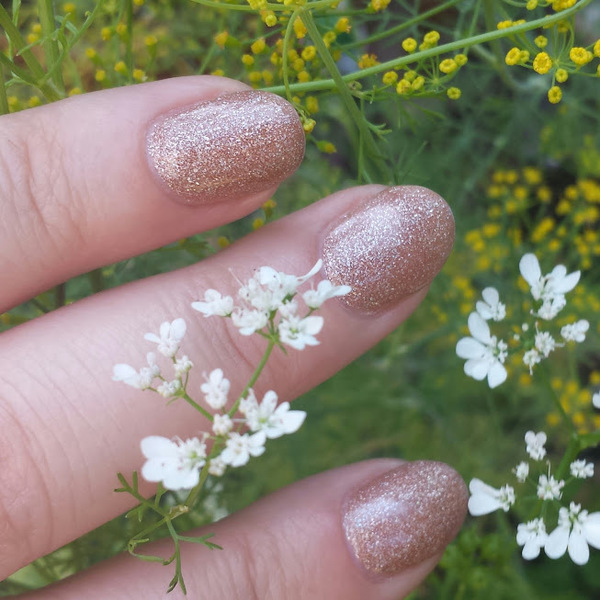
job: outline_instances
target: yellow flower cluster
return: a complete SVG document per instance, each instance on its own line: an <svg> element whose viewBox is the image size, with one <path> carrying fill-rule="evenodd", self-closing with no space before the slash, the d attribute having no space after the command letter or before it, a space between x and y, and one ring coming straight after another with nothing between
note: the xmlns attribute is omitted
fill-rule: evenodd
<svg viewBox="0 0 600 600"><path fill-rule="evenodd" d="M550 381L552 389L557 396L560 404L565 413L571 417L573 423L580 434L590 433L600 428L600 415L590 412L592 390L600 385L600 371L592 370L588 378L588 384L582 387L579 381L575 379L564 379L560 377L553 377ZM549 426L557 426L563 423L561 414L557 411L552 411L546 416L546 421ZM579 297L586 296L590 298L593 304L585 307L585 311L589 312L593 306L596 311L600 309L599 302L589 293L581 294L580 292ZM577 287L574 292L577 293Z"/></svg>

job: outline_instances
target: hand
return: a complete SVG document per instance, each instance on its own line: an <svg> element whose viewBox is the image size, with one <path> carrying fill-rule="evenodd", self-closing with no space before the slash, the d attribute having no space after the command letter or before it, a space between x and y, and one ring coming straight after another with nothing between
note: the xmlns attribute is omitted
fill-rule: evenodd
<svg viewBox="0 0 600 600"><path fill-rule="evenodd" d="M257 231L200 264L106 291L3 333L0 339L0 457L0 579L132 507L123 495L114 493L117 472L129 473L140 468L139 440L148 435L193 436L203 424L189 421L189 407L155 401L110 378L112 366L119 361L140 361L140 334L156 330L160 322L183 316L188 323L187 350L201 371L221 366L235 386L245 383L262 350L254 340L231 334L220 319L206 319L189 308L210 287L225 291L232 287L231 269L241 279L263 264L294 274L306 273L320 256L328 279L354 287L351 295L324 305L325 325L320 345L301 352L275 353L257 387L276 390L281 401L291 400L326 379L389 333L416 308L451 249L454 231L450 209L436 194L422 188L388 188L372 185L342 191ZM240 218L260 206L303 159L304 135L293 109L282 100L221 77L190 77L95 93L3 117L0 132L0 180L3 215L0 225L0 312L71 277ZM294 484L209 527L222 552L189 545L183 549L189 598L383 599L404 597L432 568L464 519L467 493L457 473L440 463L375 460L330 471ZM122 556L36 594L33 598L162 598L168 577L161 567ZM168 554L160 543L148 551ZM150 496L154 487L146 484L142 491Z"/></svg>

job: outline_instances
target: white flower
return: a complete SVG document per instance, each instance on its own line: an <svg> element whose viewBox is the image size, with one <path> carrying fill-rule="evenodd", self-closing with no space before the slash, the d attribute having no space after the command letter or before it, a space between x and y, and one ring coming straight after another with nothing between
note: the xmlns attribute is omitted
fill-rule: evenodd
<svg viewBox="0 0 600 600"><path fill-rule="evenodd" d="M524 559L529 560L535 559L539 556L541 548L544 547L548 537L543 519L537 518L525 523L518 524L516 540L519 546L523 546L522 555Z"/></svg>
<svg viewBox="0 0 600 600"><path fill-rule="evenodd" d="M190 371L193 366L192 362L186 354L183 357L177 358L173 366L174 366L175 376L180 379L186 373Z"/></svg>
<svg viewBox="0 0 600 600"><path fill-rule="evenodd" d="M320 332L323 326L324 321L323 317L313 315L303 318L293 315L289 315L288 317L281 320L279 324L279 332L281 341L286 344L298 350L303 350L307 345L312 346L320 344L314 336Z"/></svg>
<svg viewBox="0 0 600 600"><path fill-rule="evenodd" d="M586 333L589 328L589 322L586 320L579 320L577 322L563 326L561 329L561 334L563 338L567 341L574 341L580 343L585 341Z"/></svg>
<svg viewBox="0 0 600 600"><path fill-rule="evenodd" d="M142 475L147 481L154 482L162 481L165 488L171 490L181 490L193 488L199 482L199 473L206 461L206 448L205 443L197 438L192 438L185 441L179 439L175 441L159 436L148 436L141 441L141 450L147 460L141 470Z"/></svg>
<svg viewBox="0 0 600 600"><path fill-rule="evenodd" d="M181 382L178 378L170 382L164 381L157 389L158 393L165 398L171 398L178 395L178 393L181 388Z"/></svg>
<svg viewBox="0 0 600 600"><path fill-rule="evenodd" d="M158 351L166 357L173 358L177 352L181 342L186 332L186 324L183 318L178 318L171 322L163 322L160 327L160 337L153 333L145 333L144 339L158 344Z"/></svg>
<svg viewBox="0 0 600 600"><path fill-rule="evenodd" d="M476 306L476 310L483 319L488 320L501 321L506 315L506 306L499 301L499 293L494 287L486 287L482 292L483 301L477 301Z"/></svg>
<svg viewBox="0 0 600 600"><path fill-rule="evenodd" d="M201 385L201 390L205 395L205 400L208 405L215 410L219 410L224 407L227 402L227 398L230 388L230 384L229 380L225 378L222 369L214 369L208 376L204 375L206 382Z"/></svg>
<svg viewBox="0 0 600 600"><path fill-rule="evenodd" d="M232 430L233 426L233 422L230 417L226 414L221 415L217 413L214 416L212 428L213 432L216 436L223 436L228 434Z"/></svg>
<svg viewBox="0 0 600 600"><path fill-rule="evenodd" d="M290 434L296 432L305 420L306 412L294 410L289 410L290 404L285 402L277 406L278 397L274 391L268 391L259 405L253 392L251 389L247 397L240 404L240 410L246 417L246 421L251 431L263 431L268 439L273 439L279 437L285 434Z"/></svg>
<svg viewBox="0 0 600 600"><path fill-rule="evenodd" d="M542 318L548 320L553 318L567 304L564 295L576 286L580 277L580 270L567 275L567 268L563 265L557 265L548 275L542 275L538 259L534 254L529 253L524 255L520 260L519 267L521 274L529 285L533 299L542 301L542 306L537 314Z"/></svg>
<svg viewBox="0 0 600 600"><path fill-rule="evenodd" d="M563 480L558 481L552 476L540 475L537 488L537 496L543 500L547 500L560 499L562 495L561 489L564 487L565 483Z"/></svg>
<svg viewBox="0 0 600 600"><path fill-rule="evenodd" d="M536 433L532 431L527 431L524 438L526 443L526 451L532 459L538 461L543 459L546 454L545 444L547 440L547 436L543 431Z"/></svg>
<svg viewBox="0 0 600 600"><path fill-rule="evenodd" d="M352 288L346 285L334 286L329 280L323 280L319 282L316 290L312 289L303 293L302 297L307 306L312 309L317 309L328 299L345 295L351 292Z"/></svg>
<svg viewBox="0 0 600 600"><path fill-rule="evenodd" d="M231 314L233 325L240 330L240 334L248 336L263 328L267 325L269 318L269 313L264 310L254 310L239 308Z"/></svg>
<svg viewBox="0 0 600 600"><path fill-rule="evenodd" d="M160 369L156 363L156 355L152 352L147 354L148 367L142 367L138 373L132 366L125 364L118 364L113 367L113 375L112 380L122 382L135 388L143 390L151 387L154 379L160 374Z"/></svg>
<svg viewBox="0 0 600 600"><path fill-rule="evenodd" d="M247 433L243 435L235 432L230 433L230 436L226 443L226 447L222 452L220 456L221 460L227 465L237 467L245 465L249 460L251 456L260 456L265 450L264 446L266 441L266 436L263 430L251 435Z"/></svg>
<svg viewBox="0 0 600 600"><path fill-rule="evenodd" d="M491 336L488 324L477 312L469 314L468 323L469 331L473 337L467 337L457 341L456 352L459 357L467 360L464 366L464 370L467 375L479 381L487 377L490 388L496 387L506 380L507 372L503 364L507 356L507 346L505 342L497 340L496 336Z"/></svg>
<svg viewBox="0 0 600 600"><path fill-rule="evenodd" d="M573 477L583 479L593 477L594 473L594 463L588 463L584 460L576 460L570 464L570 472Z"/></svg>
<svg viewBox="0 0 600 600"><path fill-rule="evenodd" d="M549 332L542 332L538 331L535 336L535 347L544 357L548 357L550 353L554 350L556 346L556 342L552 336Z"/></svg>
<svg viewBox="0 0 600 600"><path fill-rule="evenodd" d="M191 303L192 308L202 313L205 317L214 316L220 316L224 317L232 314L234 307L234 302L232 296L222 296L222 294L216 290L212 289L209 289L205 291L203 302L199 301Z"/></svg>
<svg viewBox="0 0 600 600"><path fill-rule="evenodd" d="M600 392L597 392L593 394L592 399L592 403L595 408L600 409Z"/></svg>
<svg viewBox="0 0 600 600"><path fill-rule="evenodd" d="M541 356L537 350L533 348L525 352L523 356L523 363L530 368L529 369L530 374L534 373L533 372L533 366L541 362Z"/></svg>
<svg viewBox="0 0 600 600"><path fill-rule="evenodd" d="M581 505L571 502L569 509L565 507L560 508L557 528L549 534L544 549L548 557L556 559L564 555L567 550L571 559L575 564L584 565L589 561L589 545L600 550L600 511L590 514L585 510L581 511Z"/></svg>
<svg viewBox="0 0 600 600"><path fill-rule="evenodd" d="M216 477L219 477L223 475L227 467L226 463L223 460L220 455L213 458L210 461L208 469L209 474Z"/></svg>
<svg viewBox="0 0 600 600"><path fill-rule="evenodd" d="M529 470L530 468L527 462L521 461L513 470L514 474L515 473L517 480L521 483L525 482L529 474Z"/></svg>
<svg viewBox="0 0 600 600"><path fill-rule="evenodd" d="M514 488L507 485L503 486L499 489L496 489L475 478L470 481L469 488L471 495L468 502L468 509L470 514L474 516L479 516L493 512L501 508L506 512L515 503L515 497Z"/></svg>

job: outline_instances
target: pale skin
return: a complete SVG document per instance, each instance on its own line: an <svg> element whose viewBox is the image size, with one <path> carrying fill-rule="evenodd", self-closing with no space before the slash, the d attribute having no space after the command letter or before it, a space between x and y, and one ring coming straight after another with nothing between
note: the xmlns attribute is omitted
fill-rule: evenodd
<svg viewBox="0 0 600 600"><path fill-rule="evenodd" d="M203 371L221 366L235 389L241 389L262 354L261 340L236 335L221 318L204 318L189 307L208 287L231 293L235 290L230 270L243 279L261 264L299 275L307 272L317 260L321 236L329 224L360 198L378 193L381 185L344 190L258 231L202 263L102 293L3 333L0 337L0 580L27 564L131 508L131 499L115 492L117 471L128 474L142 466L138 440L148 435L192 437L207 424L192 421L187 405L168 405L157 395L141 392L110 380L113 363L142 364L148 348L141 338L146 331L157 331L161 322L182 316L189 323L184 350ZM0 118L0 188L2 192L0 228L0 311L6 310L71 277L240 218L261 205L275 190L212 205L191 207L175 203L149 172L144 153L145 132L149 122L162 112L247 87L225 78L191 77L92 94ZM214 552L190 544L184 548L183 566L190 598L399 599L415 588L438 561L438 555L393 577L377 581L367 576L350 555L340 525L340 503L354 486L399 464L394 460L376 460L336 469L296 483L205 529L224 550ZM256 391L276 390L281 401L290 401L329 377L373 345L409 316L427 293L423 289L383 314L367 315L344 307L337 299L325 304L321 313L326 319L320 345L302 352L274 353ZM162 598L172 570L122 555L67 581L26 598L70 600ZM168 556L170 547L161 543L147 551ZM154 486L145 484L142 492L151 496ZM169 598L184 597L178 589Z"/></svg>

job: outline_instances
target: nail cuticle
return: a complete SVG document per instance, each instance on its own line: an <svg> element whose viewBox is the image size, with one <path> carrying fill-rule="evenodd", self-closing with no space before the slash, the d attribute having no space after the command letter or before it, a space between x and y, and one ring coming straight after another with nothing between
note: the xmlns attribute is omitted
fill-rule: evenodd
<svg viewBox="0 0 600 600"><path fill-rule="evenodd" d="M327 276L336 285L348 284L353 288L352 292L340 300L348 306L366 312L375 312L387 310L404 298L429 285L446 260L454 242L454 222L451 210L441 197L430 190L417 186L400 186L386 189L354 206L335 223L324 237L322 247L322 255Z"/></svg>
<svg viewBox="0 0 600 600"><path fill-rule="evenodd" d="M230 200L239 195L246 196L273 188L293 173L300 164L304 155L305 136L298 115L291 105L279 96L266 92L251 90L223 95L211 100L184 107L160 116L150 125L146 140L147 154L151 169L165 187L179 200L187 204L205 205Z"/></svg>
<svg viewBox="0 0 600 600"><path fill-rule="evenodd" d="M468 494L465 484L458 474L445 464L431 461L417 461L406 463L367 482L349 494L342 506L342 526L352 556L371 578L394 576L440 553L455 536L465 518Z"/></svg>

